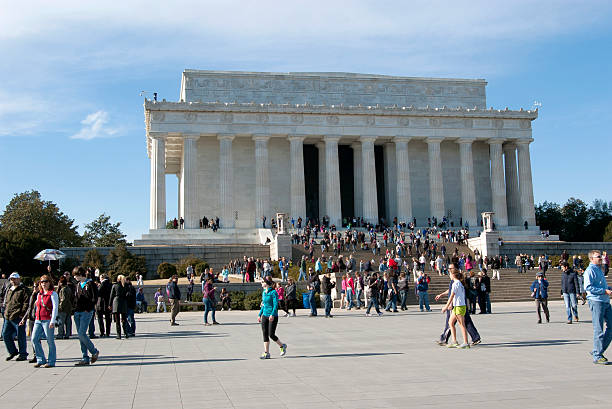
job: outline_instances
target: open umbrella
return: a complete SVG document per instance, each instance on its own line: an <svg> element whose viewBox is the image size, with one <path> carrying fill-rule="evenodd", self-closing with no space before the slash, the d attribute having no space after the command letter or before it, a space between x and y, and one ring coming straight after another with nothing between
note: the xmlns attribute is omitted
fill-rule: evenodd
<svg viewBox="0 0 612 409"><path fill-rule="evenodd" d="M40 251L34 258L34 259L42 261L49 261L49 265L52 260L59 260L66 257L66 256L62 251L54 249L47 249Z"/></svg>

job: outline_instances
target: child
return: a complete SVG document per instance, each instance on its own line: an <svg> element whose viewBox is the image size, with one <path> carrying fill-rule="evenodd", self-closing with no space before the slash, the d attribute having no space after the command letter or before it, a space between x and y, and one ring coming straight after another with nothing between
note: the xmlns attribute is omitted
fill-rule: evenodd
<svg viewBox="0 0 612 409"><path fill-rule="evenodd" d="M220 296L221 298L222 305L222 309L223 311L226 307L228 311L231 311L231 299L230 294L227 290L226 288L222 288Z"/></svg>
<svg viewBox="0 0 612 409"><path fill-rule="evenodd" d="M167 312L166 308L166 304L162 292L162 288L160 287L156 293L155 292L154 298L157 304L157 309L155 310L159 313L161 308L163 307L164 312Z"/></svg>
<svg viewBox="0 0 612 409"><path fill-rule="evenodd" d="M467 308L465 288L461 280L462 278L462 273L454 270L451 274L453 281L450 295L447 303L442 310L442 313L452 309L451 315L449 321L449 325L451 332L453 342L448 345L449 348L458 348L465 349L469 348L466 326L465 325L465 316ZM464 344L459 345L457 341L455 323L459 323L462 333Z"/></svg>

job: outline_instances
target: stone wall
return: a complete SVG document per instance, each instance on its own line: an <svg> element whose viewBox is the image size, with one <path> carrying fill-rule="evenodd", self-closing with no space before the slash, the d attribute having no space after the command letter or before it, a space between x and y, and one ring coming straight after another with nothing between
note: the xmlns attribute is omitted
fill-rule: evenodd
<svg viewBox="0 0 612 409"><path fill-rule="evenodd" d="M205 246L141 246L127 247L128 251L137 256L144 256L147 264L147 277L152 277L157 271L157 266L163 262L175 263L181 259L190 256L194 256L202 259L209 263L214 269L219 270L232 259L241 258L246 255L258 258L270 258L270 253L269 246L261 245L209 245ZM91 247L74 247L61 249L68 257L77 258L83 260L86 252L94 248ZM95 249L106 257L112 249L111 247L100 247Z"/></svg>
<svg viewBox="0 0 612 409"><path fill-rule="evenodd" d="M590 250L597 249L603 251L607 251L609 255L612 251L612 242L543 242L517 242L505 243L500 247L499 251L501 255L508 255L512 262L514 257L518 254L524 253L537 256L541 254L554 255L560 255L565 249L569 255L578 254L587 254Z"/></svg>

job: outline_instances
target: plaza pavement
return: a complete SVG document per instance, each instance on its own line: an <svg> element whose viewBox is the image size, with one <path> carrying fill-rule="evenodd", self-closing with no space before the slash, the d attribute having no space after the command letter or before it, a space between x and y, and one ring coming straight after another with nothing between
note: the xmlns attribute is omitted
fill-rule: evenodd
<svg viewBox="0 0 612 409"><path fill-rule="evenodd" d="M298 317L280 318L277 334L288 346L288 355L280 359L277 346L271 346L272 360L263 361L258 358L262 350L261 333L254 311L218 312L217 319L224 325L203 327L201 312L180 313L180 326L169 327L168 314L137 314L137 337L129 340L97 339L95 343L100 352L100 361L89 367L72 367L81 355L77 339L57 341L58 361L55 369L36 369L24 362L0 360L0 408L90 409L129 408L163 409L218 408L379 408L407 407L468 409L489 408L610 408L609 382L612 366L594 366L588 353L592 346L592 330L588 305L580 306L581 323L569 325L565 324L565 310L560 300L550 303L552 318L551 324L537 325L533 303L502 303L493 305L494 314L473 317L484 342L468 350L447 349L434 344L444 324L440 312L420 313L413 305L408 312L365 318L362 311L338 311L334 319L310 318L300 309Z"/></svg>

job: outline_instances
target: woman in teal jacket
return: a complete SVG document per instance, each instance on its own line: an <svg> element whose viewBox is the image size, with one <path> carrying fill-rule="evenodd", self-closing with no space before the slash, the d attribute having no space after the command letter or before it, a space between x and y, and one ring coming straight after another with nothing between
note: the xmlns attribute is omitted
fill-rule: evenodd
<svg viewBox="0 0 612 409"><path fill-rule="evenodd" d="M270 359L269 346L270 342L270 338L280 346L280 356L286 355L287 345L281 342L275 334L278 320L278 293L273 289L274 283L268 279L263 279L262 284L263 289L262 296L262 302L258 320L261 324L262 328L265 352L259 357L262 359Z"/></svg>

